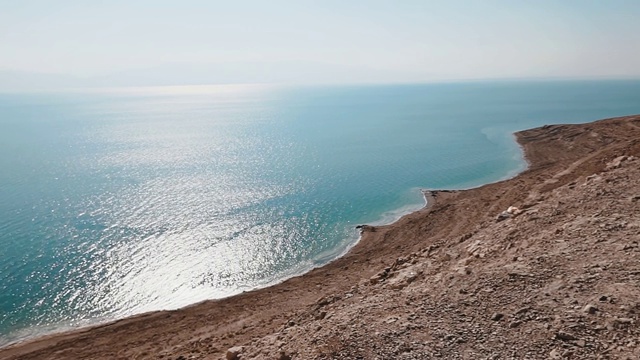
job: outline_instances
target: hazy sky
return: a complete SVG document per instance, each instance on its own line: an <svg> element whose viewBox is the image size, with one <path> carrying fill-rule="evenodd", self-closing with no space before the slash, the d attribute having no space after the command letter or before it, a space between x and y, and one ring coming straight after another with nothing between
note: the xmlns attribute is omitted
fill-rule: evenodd
<svg viewBox="0 0 640 360"><path fill-rule="evenodd" d="M350 0L287 1L137 0L76 1L72 0L0 0L0 70L62 74L85 78L115 79L122 84L137 77L139 82L179 83L208 82L261 82L265 81L304 82L397 82L455 79L546 77L640 77L640 1L604 0L504 1Z"/></svg>

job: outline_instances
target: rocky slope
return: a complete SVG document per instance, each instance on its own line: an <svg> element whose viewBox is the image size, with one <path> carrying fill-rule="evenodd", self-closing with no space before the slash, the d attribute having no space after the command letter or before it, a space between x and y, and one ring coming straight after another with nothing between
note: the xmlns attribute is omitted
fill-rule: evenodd
<svg viewBox="0 0 640 360"><path fill-rule="evenodd" d="M585 124L548 126L517 133L531 166L527 171L512 179L470 190L433 192L430 206L387 227L363 227L363 239L349 254L322 268L270 288L258 290L227 299L210 301L172 312L157 312L67 334L57 335L0 350L0 358L18 359L141 358L182 359L605 359L640 359L640 134L640 115Z"/></svg>

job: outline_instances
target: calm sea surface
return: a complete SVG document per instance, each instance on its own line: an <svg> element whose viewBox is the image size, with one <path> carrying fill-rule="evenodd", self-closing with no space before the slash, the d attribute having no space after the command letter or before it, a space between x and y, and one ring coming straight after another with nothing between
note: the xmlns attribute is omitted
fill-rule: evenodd
<svg viewBox="0 0 640 360"><path fill-rule="evenodd" d="M356 224L387 222L424 205L420 188L468 188L514 175L526 166L511 132L550 123L575 123L640 112L640 81L586 81L578 82L515 82L382 86L300 87L251 86L174 87L0 95L0 345L42 333L118 318L145 311L176 308L206 299L222 297L273 283L325 263L342 254L357 241Z"/></svg>

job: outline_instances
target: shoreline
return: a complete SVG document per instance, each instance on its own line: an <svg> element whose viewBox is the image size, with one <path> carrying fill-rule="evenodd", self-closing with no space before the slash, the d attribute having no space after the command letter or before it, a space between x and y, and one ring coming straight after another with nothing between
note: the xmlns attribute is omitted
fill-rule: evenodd
<svg viewBox="0 0 640 360"><path fill-rule="evenodd" d="M157 310L131 315L126 317L106 320L86 320L87 325L75 326L64 323L59 326L51 325L51 327L60 328L60 330L51 330L38 335L27 336L0 346L0 355L3 350L30 344L33 342L45 341L51 338L89 331L94 328L105 326L127 320L150 314L174 311L187 308L211 301L216 301L230 299L239 295L276 286L293 278L301 277L310 272L327 266L346 255L363 240L366 232L375 232L376 228L392 226L400 221L405 217L422 212L426 212L436 204L438 194L454 193L460 191L465 191L475 189L487 185L511 179L517 176L529 167L529 163L524 153L524 148L517 141L516 133L512 133L515 142L520 147L524 164L524 169L516 172L515 175L506 175L497 181L468 188L458 189L419 189L424 201L424 205L417 209L403 213L389 222L378 224L374 221L374 225L366 224L356 225L355 228L358 232L358 236L354 243L348 246L334 258L318 266L314 266L301 272L283 278L263 286L252 288L233 295L220 298L210 299L190 304L177 309L163 310Z"/></svg>
<svg viewBox="0 0 640 360"><path fill-rule="evenodd" d="M425 210L435 203L435 197L438 192L448 192L457 190L435 190L419 189L423 197L424 203L420 208L406 212L398 212L402 214L388 222L373 225L365 224L354 226L358 232L357 239L337 255L326 262L322 262L318 265L267 284L239 292L239 293L220 298L209 299L193 303L176 309L156 310L114 319L91 319L83 321L83 325L77 326L66 323L53 324L40 327L53 329L44 332L32 331L34 335L18 336L16 340L0 345L0 352L5 349L19 346L48 338L71 333L80 332L142 315L158 312L173 311L193 306L203 302L228 299L244 293L267 288L275 286L292 278L302 276L315 269L323 267L344 256L362 240L363 233L365 229L392 225L406 216L416 212ZM26 328L22 330L25 332L35 328Z"/></svg>
<svg viewBox="0 0 640 360"><path fill-rule="evenodd" d="M340 254L335 258L322 265L306 270L299 274L291 275L266 286L258 287L233 295L226 297L206 300L187 305L179 309L167 310L159 310L132 315L127 317L101 321L91 324L78 327L68 326L61 326L62 330L55 330L39 335L29 336L9 343L0 347L0 351L29 344L29 343L43 341L60 336L69 335L76 333L82 333L98 327L105 326L141 316L168 311L174 311L187 308L211 301L226 300L245 293L265 289L276 286L293 278L300 277L314 270L327 266L346 255L364 239L366 232L376 232L376 228L391 226L406 217L420 212L427 211L431 206L435 205L437 193L450 193L460 191L467 191L515 178L528 169L531 165L527 157L524 146L520 143L516 132L511 135L518 146L521 150L523 160L525 165L523 170L517 172L512 176L507 175L499 180L489 183L468 188L451 190L443 189L432 190L426 189L419 189L424 198L425 204L421 208L404 214L388 223L378 224L375 225L363 224L355 226L358 231L358 238L352 245L347 247L344 252Z"/></svg>
<svg viewBox="0 0 640 360"><path fill-rule="evenodd" d="M211 354L224 354L230 346L250 343L253 338L266 336L278 329L286 328L292 316L334 294L351 293L353 288L364 287L376 273L410 254L432 248L447 238L469 239L479 226L494 221L494 216L500 211L517 204L524 208L536 202L535 194L545 193L603 166L590 155L592 149L589 144L579 147L567 147L562 138L572 136L590 128L599 128L598 132L616 128L619 123L635 127L639 116L627 116L574 125L555 125L520 131L513 134L522 150L526 166L522 171L510 178L464 190L422 190L426 203L424 207L386 225L361 227L361 237L343 255L322 266L270 286L249 291L222 299L204 301L176 310L151 312L85 328L25 340L0 348L0 358L36 358L56 353L55 358L65 358L90 354L99 358L130 356L152 357L156 353L178 354L161 343L177 338L181 343L205 334L212 343L217 344ZM590 163L590 168L558 176L568 165ZM533 183L539 188L528 194L523 190ZM539 178L549 178L549 174L557 175L540 183ZM131 339L137 339L138 346L132 346ZM175 327L183 329L176 334ZM212 323L217 329L210 329Z"/></svg>

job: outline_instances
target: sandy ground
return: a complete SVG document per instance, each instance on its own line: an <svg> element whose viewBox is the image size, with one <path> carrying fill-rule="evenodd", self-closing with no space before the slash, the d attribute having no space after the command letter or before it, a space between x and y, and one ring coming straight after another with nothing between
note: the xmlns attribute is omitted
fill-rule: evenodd
<svg viewBox="0 0 640 360"><path fill-rule="evenodd" d="M626 359L640 359L640 169L640 115L576 125L552 125L517 133L530 165L526 171L512 179L465 191L436 191L431 194L430 206L387 226L363 228L363 239L345 256L321 268L274 286L220 300L208 301L178 310L150 313L91 328L46 337L0 349L0 359L432 359Z"/></svg>

